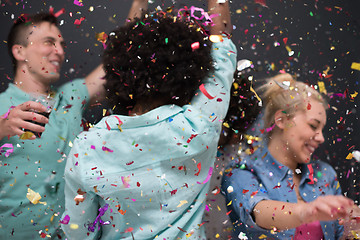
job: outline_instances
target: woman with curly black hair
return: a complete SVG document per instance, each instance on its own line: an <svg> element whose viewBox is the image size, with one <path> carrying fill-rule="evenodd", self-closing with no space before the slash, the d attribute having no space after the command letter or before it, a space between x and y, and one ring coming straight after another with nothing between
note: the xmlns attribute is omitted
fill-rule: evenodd
<svg viewBox="0 0 360 240"><path fill-rule="evenodd" d="M216 16L207 19L211 36L205 36L197 30L201 28L181 13L177 17L164 13L148 14L111 33L104 56L104 67L106 74L108 97L114 106L115 114L104 118L88 132L81 133L74 143L65 168L65 180L66 210L63 215L62 226L68 239L206 239L202 219L209 182L212 172L223 118L225 117L229 102L231 85L236 64L236 48L227 35L231 30L229 7L227 1L208 0L208 6L211 12L207 17ZM143 8L147 8L147 0L134 0L134 4L139 3ZM208 39L220 39L211 44Z"/></svg>
<svg viewBox="0 0 360 240"><path fill-rule="evenodd" d="M212 60L210 54L211 42L205 39L203 34L189 21L174 20L174 16L162 12L158 12L153 15L147 15L139 21L135 21L117 30L110 34L109 44L104 54L103 62L106 73L105 77L107 81L106 88L108 92L107 96L114 107L116 113L121 113L124 108L134 114L143 113L161 105L174 104L181 106L188 104L204 78L208 76L212 68Z"/></svg>

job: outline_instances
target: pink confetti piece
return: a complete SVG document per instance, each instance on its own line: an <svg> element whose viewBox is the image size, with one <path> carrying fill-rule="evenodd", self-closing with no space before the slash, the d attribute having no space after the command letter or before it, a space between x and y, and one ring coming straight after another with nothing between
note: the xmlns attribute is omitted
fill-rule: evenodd
<svg viewBox="0 0 360 240"><path fill-rule="evenodd" d="M123 123L118 116L113 116L118 120L119 126L123 125Z"/></svg>
<svg viewBox="0 0 360 240"><path fill-rule="evenodd" d="M14 148L12 144L8 143L5 144L0 147L0 154L1 156L3 151L4 152L3 148L10 148L5 151L5 157L9 157L11 153L12 155Z"/></svg>
<svg viewBox="0 0 360 240"><path fill-rule="evenodd" d="M63 224L68 224L70 220L70 216L68 215L66 215L61 221L60 219L60 223Z"/></svg>
<svg viewBox="0 0 360 240"><path fill-rule="evenodd" d="M109 131L111 130L111 128L107 122L106 120L105 122L106 126Z"/></svg>
<svg viewBox="0 0 360 240"><path fill-rule="evenodd" d="M266 132L268 132L272 131L275 126L275 125L274 123L271 127L267 128L266 127Z"/></svg>
<svg viewBox="0 0 360 240"><path fill-rule="evenodd" d="M77 0L74 0L74 4L78 6L83 6L83 3Z"/></svg>
<svg viewBox="0 0 360 240"><path fill-rule="evenodd" d="M203 183L197 182L199 184L203 184L207 183L210 179L212 175L213 169L211 166L209 169L208 175L204 181Z"/></svg>
<svg viewBox="0 0 360 240"><path fill-rule="evenodd" d="M205 18L205 22L204 25L208 25L213 26L214 24L212 18L213 18L219 15L220 14L215 14L209 15L208 12L201 8L196 7L192 6L189 8L185 7L179 10L178 13L178 17L182 17L181 16L182 11L186 12L190 10L190 13L191 17L197 20L201 20ZM200 12L201 16L202 17L197 17L195 14L195 12Z"/></svg>
<svg viewBox="0 0 360 240"><path fill-rule="evenodd" d="M133 232L131 231L135 230L131 227L130 227L126 229L125 232L125 233L129 232Z"/></svg>
<svg viewBox="0 0 360 240"><path fill-rule="evenodd" d="M211 99L209 100L216 98L214 97L209 94L205 88L204 84L201 84L199 87L200 91L208 98Z"/></svg>
<svg viewBox="0 0 360 240"><path fill-rule="evenodd" d="M310 184L314 184L314 171L312 167L313 166L309 164L308 166L307 164L310 174L309 172L309 177L311 181L307 183Z"/></svg>
<svg viewBox="0 0 360 240"><path fill-rule="evenodd" d="M121 176L121 179L123 184L125 188L129 188L130 187L130 183L129 185L127 178L123 176Z"/></svg>
<svg viewBox="0 0 360 240"><path fill-rule="evenodd" d="M84 19L85 21L85 17L81 17L80 19L75 19L74 24L79 26Z"/></svg>
<svg viewBox="0 0 360 240"><path fill-rule="evenodd" d="M95 149L95 146L93 145L91 145L91 149Z"/></svg>
<svg viewBox="0 0 360 240"><path fill-rule="evenodd" d="M195 50L200 48L200 46L199 42L195 42L191 44L192 51L196 51Z"/></svg>
<svg viewBox="0 0 360 240"><path fill-rule="evenodd" d="M55 8L51 7L50 6L49 13L55 16L56 17L58 17L64 13L65 13L65 9L63 8L54 14L54 9Z"/></svg>
<svg viewBox="0 0 360 240"><path fill-rule="evenodd" d="M348 179L350 175L351 171L349 170L348 170L346 178Z"/></svg>
<svg viewBox="0 0 360 240"><path fill-rule="evenodd" d="M104 146L102 148L103 151L112 152L114 151Z"/></svg>
<svg viewBox="0 0 360 240"><path fill-rule="evenodd" d="M209 209L208 205L205 205L205 210L209 212L210 209Z"/></svg>
<svg viewBox="0 0 360 240"><path fill-rule="evenodd" d="M11 106L8 110L5 114L3 114L5 115L0 118L6 119L10 113L10 112L14 107L15 109L15 106Z"/></svg>

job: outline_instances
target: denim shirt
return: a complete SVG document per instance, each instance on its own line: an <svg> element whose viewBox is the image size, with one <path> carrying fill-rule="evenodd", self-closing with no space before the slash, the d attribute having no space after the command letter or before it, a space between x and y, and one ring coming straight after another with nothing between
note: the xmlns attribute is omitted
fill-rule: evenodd
<svg viewBox="0 0 360 240"><path fill-rule="evenodd" d="M293 203L297 202L296 192L293 188L293 171L281 164L273 158L266 147L259 147L252 155L246 156L241 160L238 159L231 162L222 180L222 192L225 196L227 205L230 212L230 217L234 226L234 236L238 236L240 232L244 232L249 239L291 239L295 233L295 228L284 231L276 231L260 228L255 222L251 214L255 206L262 200L274 200ZM299 188L300 195L306 203L313 201L318 197L324 195L341 195L341 189L337 179L335 170L327 163L317 160L310 163L300 165L301 177ZM339 225L337 221L324 221L320 222L323 233L326 240L339 239L343 231L343 226Z"/></svg>

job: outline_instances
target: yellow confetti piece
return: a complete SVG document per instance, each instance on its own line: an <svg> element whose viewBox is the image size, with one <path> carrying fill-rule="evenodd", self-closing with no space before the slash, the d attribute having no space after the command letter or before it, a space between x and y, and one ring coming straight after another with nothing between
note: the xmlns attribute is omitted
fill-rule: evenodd
<svg viewBox="0 0 360 240"><path fill-rule="evenodd" d="M327 94L327 93L324 82L320 81L318 81L319 91L321 93Z"/></svg>
<svg viewBox="0 0 360 240"><path fill-rule="evenodd" d="M215 43L219 42L223 40L221 35L210 35L209 40L214 43Z"/></svg>
<svg viewBox="0 0 360 240"><path fill-rule="evenodd" d="M186 200L181 200L179 205L176 207L180 207L189 202Z"/></svg>
<svg viewBox="0 0 360 240"><path fill-rule="evenodd" d="M73 147L73 144L70 140L69 143L69 147Z"/></svg>
<svg viewBox="0 0 360 240"><path fill-rule="evenodd" d="M9 184L10 186L14 186L15 183L16 185L16 177L13 184Z"/></svg>
<svg viewBox="0 0 360 240"><path fill-rule="evenodd" d="M29 200L31 203L36 204L41 203L39 204L47 205L47 203L45 202L41 202L39 201L41 198L40 194L36 192L29 188L28 189L27 196L26 196Z"/></svg>
<svg viewBox="0 0 360 240"><path fill-rule="evenodd" d="M356 90L353 94L351 94L349 95L353 98L357 97L358 93Z"/></svg>
<svg viewBox="0 0 360 240"><path fill-rule="evenodd" d="M338 181L337 183L336 190L340 187L340 183Z"/></svg>
<svg viewBox="0 0 360 240"><path fill-rule="evenodd" d="M354 62L353 62L351 66L351 70L352 69L360 71L360 63Z"/></svg>
<svg viewBox="0 0 360 240"><path fill-rule="evenodd" d="M264 234L263 233L260 237L259 235L259 239L263 239L268 237Z"/></svg>
<svg viewBox="0 0 360 240"><path fill-rule="evenodd" d="M215 236L215 238L219 238L221 236L217 233Z"/></svg>
<svg viewBox="0 0 360 240"><path fill-rule="evenodd" d="M79 225L77 224L70 224L70 228L74 230L78 229L79 227Z"/></svg>
<svg viewBox="0 0 360 240"><path fill-rule="evenodd" d="M252 86L252 82L250 88L250 89L255 95L259 102L263 102L262 101L261 99L253 88Z"/></svg>
<svg viewBox="0 0 360 240"><path fill-rule="evenodd" d="M187 239L188 238L191 237L194 233L195 231L193 229L192 231L186 234Z"/></svg>
<svg viewBox="0 0 360 240"><path fill-rule="evenodd" d="M236 91L239 87L239 84L236 82L235 83L234 81L233 86Z"/></svg>
<svg viewBox="0 0 360 240"><path fill-rule="evenodd" d="M323 73L325 76L328 75L329 70L330 72L330 67L329 66L325 66L327 67L326 70L323 71Z"/></svg>
<svg viewBox="0 0 360 240"><path fill-rule="evenodd" d="M34 137L34 133L27 131L23 133L20 137L21 140L26 140L32 138L33 135Z"/></svg>
<svg viewBox="0 0 360 240"><path fill-rule="evenodd" d="M349 153L346 158L348 160L353 158L353 157L352 153Z"/></svg>
<svg viewBox="0 0 360 240"><path fill-rule="evenodd" d="M58 135L58 136L62 141L66 141L67 140L63 137Z"/></svg>
<svg viewBox="0 0 360 240"><path fill-rule="evenodd" d="M232 200L226 205L228 206L232 204Z"/></svg>
<svg viewBox="0 0 360 240"><path fill-rule="evenodd" d="M229 124L227 122L223 122L223 126L227 128L230 128Z"/></svg>
<svg viewBox="0 0 360 240"><path fill-rule="evenodd" d="M293 50L288 46L285 46L287 51L290 52Z"/></svg>

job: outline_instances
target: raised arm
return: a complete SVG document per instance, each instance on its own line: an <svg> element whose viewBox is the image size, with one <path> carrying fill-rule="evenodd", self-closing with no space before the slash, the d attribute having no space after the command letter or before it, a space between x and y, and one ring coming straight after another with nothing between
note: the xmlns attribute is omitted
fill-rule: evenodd
<svg viewBox="0 0 360 240"><path fill-rule="evenodd" d="M254 208L253 213L256 223L261 227L267 229L273 229L274 227L279 230L285 230L297 227L305 223L310 223L314 221L332 221L341 218L345 218L348 213L348 209L352 207L353 203L351 200L340 195L328 195L319 197L312 202L304 202L292 203L270 200L264 200L259 202Z"/></svg>
<svg viewBox="0 0 360 240"><path fill-rule="evenodd" d="M223 33L227 34L227 35L231 34L232 30L231 20L228 0L208 0L208 11L210 15L219 15L217 16L212 18L214 24L211 28L210 31L211 35L220 35Z"/></svg>
<svg viewBox="0 0 360 240"><path fill-rule="evenodd" d="M127 22L130 21L131 21L135 18L140 18L144 12L146 12L148 8L148 0L133 0L133 3L130 10L127 18Z"/></svg>
<svg viewBox="0 0 360 240"><path fill-rule="evenodd" d="M236 61L237 51L235 46L230 39L224 36L222 41L214 41L210 38L213 42L212 49L212 56L214 63L214 70L207 78L203 79L200 89L201 93L196 95L191 101L191 105L200 110L205 115L214 115L214 118L223 119L225 116L229 105L230 91L234 72L236 68ZM214 0L208 0L210 15L216 16L212 18L214 24L210 28L210 33L213 35L219 35L226 32L228 34L231 28L230 15L228 2L220 3L222 1Z"/></svg>
<svg viewBox="0 0 360 240"><path fill-rule="evenodd" d="M85 81L89 92L90 100L90 104L103 100L105 97L105 89L104 87L105 81L103 78L105 74L103 68L102 64L101 64L88 75L86 76ZM141 17L142 13L146 11L148 7L148 1L146 0L134 0L130 10L126 22L130 21L137 17Z"/></svg>

